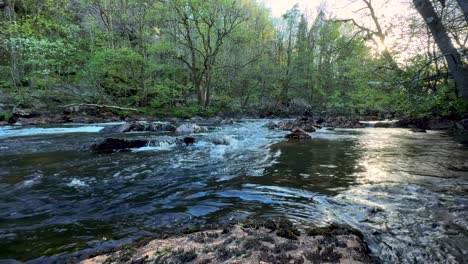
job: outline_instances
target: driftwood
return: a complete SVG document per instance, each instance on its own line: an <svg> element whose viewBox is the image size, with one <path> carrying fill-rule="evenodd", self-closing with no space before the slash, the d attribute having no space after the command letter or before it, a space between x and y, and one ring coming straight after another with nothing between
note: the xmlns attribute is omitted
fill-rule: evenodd
<svg viewBox="0 0 468 264"><path fill-rule="evenodd" d="M112 109L130 111L138 111L138 109L115 106L102 105L94 104L83 103L81 104L71 104L63 106L60 106L64 108L77 107L90 107L101 108Z"/></svg>

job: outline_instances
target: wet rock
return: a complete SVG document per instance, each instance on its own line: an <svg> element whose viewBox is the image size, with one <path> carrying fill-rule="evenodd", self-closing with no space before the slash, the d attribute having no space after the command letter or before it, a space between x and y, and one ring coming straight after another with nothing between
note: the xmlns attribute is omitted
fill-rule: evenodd
<svg viewBox="0 0 468 264"><path fill-rule="evenodd" d="M338 117L327 117L323 123L321 125L325 127L349 128L363 128L366 126L358 121L360 120L352 117L348 117L340 116Z"/></svg>
<svg viewBox="0 0 468 264"><path fill-rule="evenodd" d="M294 126L294 122L290 121L282 121L280 122L275 126L279 129L282 130L291 130Z"/></svg>
<svg viewBox="0 0 468 264"><path fill-rule="evenodd" d="M112 138L106 138L106 139L93 143L90 148L93 151L99 153L106 153L124 150L134 148L140 148L145 146L148 144L148 140L131 140Z"/></svg>
<svg viewBox="0 0 468 264"><path fill-rule="evenodd" d="M464 119L460 121L459 124L461 124L462 127L466 130L468 130L468 119Z"/></svg>
<svg viewBox="0 0 468 264"><path fill-rule="evenodd" d="M401 119L395 122L395 127L402 128L412 128L429 129L429 119L425 118L415 119L407 118L403 118L405 119Z"/></svg>
<svg viewBox="0 0 468 264"><path fill-rule="evenodd" d="M374 126L372 127L379 128L387 128L392 127L392 124L388 122L377 122L371 126Z"/></svg>
<svg viewBox="0 0 468 264"><path fill-rule="evenodd" d="M224 138L216 137L212 137L214 138L210 138L209 141L216 145L228 145L230 144L228 140Z"/></svg>
<svg viewBox="0 0 468 264"><path fill-rule="evenodd" d="M188 124L182 124L181 126L177 127L175 132L178 134L188 134L206 132L207 130L207 129L203 127L201 127L195 124L191 123L186 123Z"/></svg>
<svg viewBox="0 0 468 264"><path fill-rule="evenodd" d="M130 123L126 123L124 124L118 125L106 127L101 130L100 131L100 132L105 133L122 133L129 132L131 128L131 124Z"/></svg>
<svg viewBox="0 0 468 264"><path fill-rule="evenodd" d="M272 122L268 122L265 126L269 129L274 129L278 128L278 125L276 123Z"/></svg>
<svg viewBox="0 0 468 264"><path fill-rule="evenodd" d="M305 131L300 128L293 128L290 134L286 135L285 137L288 139L296 139L300 140L307 139L311 139L311 136L306 133Z"/></svg>
<svg viewBox="0 0 468 264"><path fill-rule="evenodd" d="M333 127L327 127L326 130L330 131L334 131L336 129Z"/></svg>
<svg viewBox="0 0 468 264"><path fill-rule="evenodd" d="M17 108L13 113L14 116L20 118L31 118L39 116L37 115L39 114L35 112L31 109L25 109Z"/></svg>
<svg viewBox="0 0 468 264"><path fill-rule="evenodd" d="M434 118L430 120L428 125L431 130L447 130L455 127L455 122L451 120L440 118Z"/></svg>
<svg viewBox="0 0 468 264"><path fill-rule="evenodd" d="M219 124L224 123L222 122L226 120L222 120L224 119L218 116L215 117L211 117L205 120L207 121L204 122L211 124Z"/></svg>
<svg viewBox="0 0 468 264"><path fill-rule="evenodd" d="M143 131L152 132L171 132L175 131L175 127L171 125L155 122L151 123L141 122L130 122L132 123L128 123L111 126L103 128L100 132L105 133L117 133L140 132L145 132Z"/></svg>
<svg viewBox="0 0 468 264"><path fill-rule="evenodd" d="M419 128L411 128L410 131L414 133L426 133L427 131L425 129Z"/></svg>
<svg viewBox="0 0 468 264"><path fill-rule="evenodd" d="M183 140L183 141L186 145L187 146L193 145L195 142L195 138L191 137L185 137Z"/></svg>
<svg viewBox="0 0 468 264"><path fill-rule="evenodd" d="M174 132L175 132L177 128L175 126L168 124L167 125L163 125L161 128L161 131Z"/></svg>
<svg viewBox="0 0 468 264"><path fill-rule="evenodd" d="M249 224L241 223L221 228L216 228L209 230L196 230L178 236L152 240L132 250L126 248L110 253L93 257L82 262L89 264L108 262L129 263L133 261L143 259L147 263L252 263L372 263L367 245L360 236L344 228L337 227L324 235L316 235L310 236L303 233L287 220L270 221L278 231L290 230L293 239L277 235L263 225L261 221L249 221Z"/></svg>
<svg viewBox="0 0 468 264"><path fill-rule="evenodd" d="M297 119L293 121L282 121L275 125L272 125L275 123L269 123L269 127L277 128L281 130L291 130L294 128L299 128L307 132L315 132L316 130L322 126L315 122L313 118L309 117L303 117Z"/></svg>
<svg viewBox="0 0 468 264"><path fill-rule="evenodd" d="M221 124L234 124L236 122L235 119L231 118L227 119L225 119L221 121Z"/></svg>

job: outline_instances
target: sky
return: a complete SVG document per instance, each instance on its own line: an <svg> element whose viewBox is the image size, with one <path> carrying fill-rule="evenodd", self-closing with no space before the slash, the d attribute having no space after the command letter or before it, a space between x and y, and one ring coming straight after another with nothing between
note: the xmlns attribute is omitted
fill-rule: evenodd
<svg viewBox="0 0 468 264"><path fill-rule="evenodd" d="M359 18L359 14L354 13L354 11L359 10L363 5L360 0L353 4L349 4L352 0L259 0L259 2L263 2L271 10L273 17L279 17L292 8L295 4L299 4L300 9L302 12L311 13L315 12L317 7L323 2L340 18ZM402 7L401 0L396 0L388 1L389 3L385 5L385 8L382 8L384 0L377 0L372 2L377 12L389 16L397 14L402 12Z"/></svg>
<svg viewBox="0 0 468 264"><path fill-rule="evenodd" d="M271 10L272 16L278 18L292 8L295 4L299 4L300 11L313 18L316 14L317 7L324 3L327 7L327 10L330 11L339 18L344 19L352 18L361 25L371 29L376 27L368 14L367 9L363 8L365 5L362 1L342 0L257 0ZM398 45L399 32L402 32L408 26L401 22L405 20L401 17L408 16L411 12L412 8L409 8L408 4L403 4L408 0L393 0L389 1L379 0L374 0L372 3L380 22L384 29L384 30L392 28L392 33L388 35L386 43L388 48L391 50L393 46L397 46Z"/></svg>

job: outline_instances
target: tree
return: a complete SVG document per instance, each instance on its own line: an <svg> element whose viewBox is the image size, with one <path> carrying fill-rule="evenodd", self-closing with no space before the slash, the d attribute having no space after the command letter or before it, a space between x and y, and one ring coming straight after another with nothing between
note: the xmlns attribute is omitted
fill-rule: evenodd
<svg viewBox="0 0 468 264"><path fill-rule="evenodd" d="M373 41L376 47L381 50L381 54L388 64L391 69L395 70L399 74L403 73L390 52L386 43L386 33L383 28L378 18L374 7L371 0L362 0L366 7L360 9L355 12L358 12L367 10L367 14L371 19L374 25L374 28L365 27L358 23L353 19L349 19L335 20L333 21L340 22L351 22L358 28L365 33L367 38ZM378 40L374 39L375 36Z"/></svg>
<svg viewBox="0 0 468 264"><path fill-rule="evenodd" d="M468 69L466 65L464 65L460 55L454 46L446 30L434 8L430 0L413 0L414 5L417 10L425 21L426 25L428 26L435 41L438 47L444 56L451 74L454 78L460 93L468 101Z"/></svg>
<svg viewBox="0 0 468 264"><path fill-rule="evenodd" d="M464 0L457 0L458 3L464 15L466 21L468 24L468 1Z"/></svg>
<svg viewBox="0 0 468 264"><path fill-rule="evenodd" d="M192 82L197 92L199 104L206 107L210 105L212 97L212 89L213 73L218 55L226 39L243 23L248 20L248 15L247 11L239 0L227 0L219 1L211 0L207 1L193 0L186 1L178 0L174 0L165 3L168 8L168 16L175 20L174 31L165 31L176 39L177 43L185 47L178 58L190 69ZM168 27L172 21L169 21Z"/></svg>

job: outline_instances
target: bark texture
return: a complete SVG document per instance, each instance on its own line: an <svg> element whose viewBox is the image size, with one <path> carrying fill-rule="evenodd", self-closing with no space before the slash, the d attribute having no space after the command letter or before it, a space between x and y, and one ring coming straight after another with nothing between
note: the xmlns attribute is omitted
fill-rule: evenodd
<svg viewBox="0 0 468 264"><path fill-rule="evenodd" d="M417 10L421 15L429 28L434 39L438 47L443 54L446 60L451 74L455 80L459 93L463 96L465 100L468 100L468 68L464 65L460 55L454 46L446 30L434 8L430 0L412 0ZM468 0L459 0L460 3Z"/></svg>

